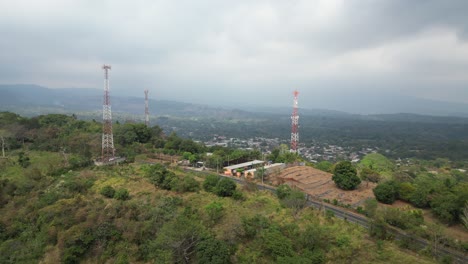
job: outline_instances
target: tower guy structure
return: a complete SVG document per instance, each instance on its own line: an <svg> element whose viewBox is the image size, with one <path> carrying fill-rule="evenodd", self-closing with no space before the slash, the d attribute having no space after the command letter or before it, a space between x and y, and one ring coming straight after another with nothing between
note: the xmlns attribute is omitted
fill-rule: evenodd
<svg viewBox="0 0 468 264"><path fill-rule="evenodd" d="M149 91L147 90L144 91L145 95L145 124L148 128L149 126L149 104L148 100L149 102L148 95Z"/></svg>
<svg viewBox="0 0 468 264"><path fill-rule="evenodd" d="M291 116L292 123L291 136L290 152L297 153L297 148L299 140L299 135L298 128L299 124L298 105L298 95L299 93L296 89L293 94L294 94L293 112Z"/></svg>
<svg viewBox="0 0 468 264"><path fill-rule="evenodd" d="M109 71L112 67L109 65L105 65L105 64L101 67L104 71L104 91L103 114L103 123L102 146L102 162L107 162L115 158L115 152L113 139L112 124L112 116L110 99L109 88Z"/></svg>

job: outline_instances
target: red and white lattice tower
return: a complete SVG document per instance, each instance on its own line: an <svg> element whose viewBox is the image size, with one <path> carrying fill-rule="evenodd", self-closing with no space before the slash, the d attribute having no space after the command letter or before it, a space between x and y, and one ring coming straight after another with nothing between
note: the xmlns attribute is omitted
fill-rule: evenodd
<svg viewBox="0 0 468 264"><path fill-rule="evenodd" d="M113 139L112 124L112 116L110 99L109 88L109 79L108 72L112 67L109 65L103 65L102 68L104 71L105 80L104 78L104 92L103 115L103 123L102 146L102 162L107 162L115 158L115 152Z"/></svg>
<svg viewBox="0 0 468 264"><path fill-rule="evenodd" d="M298 128L299 124L298 105L298 96L299 92L297 90L292 94L294 94L294 98L293 111L291 118L292 122L291 137L291 142L290 151L294 153L297 153L297 148L299 140L299 135Z"/></svg>
<svg viewBox="0 0 468 264"><path fill-rule="evenodd" d="M148 95L149 91L147 90L144 91L145 95L145 123L148 128L149 126L149 108Z"/></svg>

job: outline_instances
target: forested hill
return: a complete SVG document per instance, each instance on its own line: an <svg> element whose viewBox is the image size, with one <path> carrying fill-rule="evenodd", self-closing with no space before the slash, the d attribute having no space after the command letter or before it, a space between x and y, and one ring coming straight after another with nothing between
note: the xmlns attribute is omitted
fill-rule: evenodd
<svg viewBox="0 0 468 264"><path fill-rule="evenodd" d="M260 152L235 150L218 147L207 148L190 140L180 138L175 135L164 136L158 126L148 127L140 123L115 124L114 139L118 155L126 155L128 163L113 166L95 167L90 160L100 155L100 142L102 123L78 120L73 116L53 114L29 118L6 112L0 114L0 136L5 153L0 159L0 263L210 263L214 264L237 263L343 263L351 259L364 263L432 263L430 250L425 250L422 256L400 248L387 239L387 227L380 221L367 230L352 223L335 218L333 213L306 208L304 194L290 189L279 195L257 190L254 183L241 187L232 180L215 175L197 174L186 171L174 164L170 166L141 164L133 160L155 160L164 153L174 158L187 156L188 160L196 161L207 156L206 152L215 153L211 158L228 154L231 162L236 154L259 158ZM367 206L365 212L378 212L375 207ZM218 158L214 164L207 159L205 164L217 166ZM281 155L295 155L288 152Z"/></svg>
<svg viewBox="0 0 468 264"><path fill-rule="evenodd" d="M52 113L86 113L100 111L102 107L102 91L98 89L73 88L53 89L31 84L5 85L0 85L0 111L9 111L29 116ZM150 114L157 116L202 117L218 119L268 119L275 120L279 117L284 116L288 118L291 113L291 108L281 107L247 107L235 105L213 106L173 101L149 99ZM406 113L392 114L376 114L368 115L350 114L345 112L325 109L315 109L299 108L300 116L327 117L340 119L370 121L412 122L423 123L447 123L468 124L468 118L464 117L436 116ZM111 93L111 100L114 112L138 115L144 114L144 102L143 95L139 97L119 96Z"/></svg>
<svg viewBox="0 0 468 264"><path fill-rule="evenodd" d="M301 142L308 144L331 144L359 149L367 147L379 148L392 158L418 158L425 159L448 158L452 160L468 160L468 118L431 116L411 114L362 115L347 114L342 112L316 109L314 110L300 109L300 126ZM174 131L180 136L200 140L208 140L216 134L228 137L246 139L255 137L288 139L290 135L290 109L282 108L258 109L264 112L255 113L227 107L223 108L176 102L150 100L151 124L157 124L168 134ZM27 116L35 116L48 113L59 113L74 114L82 119L101 119L102 91L90 89L49 89L32 85L0 86L0 110L7 110ZM111 99L113 106L114 119L121 121L143 121L144 106L143 98L134 98L113 96Z"/></svg>
<svg viewBox="0 0 468 264"><path fill-rule="evenodd" d="M93 89L82 89L78 88L68 89L50 89L35 85L0 85L0 111L9 111L29 116L52 113L81 113L84 115L102 110L103 95L101 90ZM173 101L150 99L149 104L151 114L160 116L164 115L184 117L212 117L221 119L228 118L247 118L253 116L249 113L235 108L224 108ZM124 97L111 94L112 109L116 114L121 113L132 115L142 115L144 112L144 98L140 97Z"/></svg>

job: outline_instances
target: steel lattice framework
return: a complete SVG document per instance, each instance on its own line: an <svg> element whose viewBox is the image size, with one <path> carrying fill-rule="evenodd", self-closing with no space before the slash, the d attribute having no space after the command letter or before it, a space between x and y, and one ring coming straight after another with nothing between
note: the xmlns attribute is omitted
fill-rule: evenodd
<svg viewBox="0 0 468 264"><path fill-rule="evenodd" d="M104 71L104 92L103 115L103 123L102 146L102 162L107 162L115 158L115 152L113 139L112 124L112 115L110 98L109 89L109 75L108 73L111 68L111 65L103 65L102 68Z"/></svg>
<svg viewBox="0 0 468 264"><path fill-rule="evenodd" d="M149 126L149 108L148 95L149 91L147 90L144 91L145 95L145 123L148 128Z"/></svg>
<svg viewBox="0 0 468 264"><path fill-rule="evenodd" d="M299 134L298 130L299 124L298 105L298 97L299 93L297 90L293 92L294 95L293 112L291 116L292 123L291 136L291 142L290 151L296 153L297 153L297 148L299 140Z"/></svg>

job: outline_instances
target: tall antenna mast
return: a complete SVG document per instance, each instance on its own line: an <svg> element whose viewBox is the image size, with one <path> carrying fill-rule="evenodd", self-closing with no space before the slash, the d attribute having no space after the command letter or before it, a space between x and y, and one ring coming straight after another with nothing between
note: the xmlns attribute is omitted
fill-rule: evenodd
<svg viewBox="0 0 468 264"><path fill-rule="evenodd" d="M292 122L291 137L291 141L290 152L297 153L297 148L299 140L299 136L298 127L299 123L298 106L298 95L299 93L296 89L293 94L294 94L293 112L291 118Z"/></svg>
<svg viewBox="0 0 468 264"><path fill-rule="evenodd" d="M103 64L102 68L104 71L104 92L103 115L103 123L102 146L102 162L107 162L111 160L115 157L115 152L113 139L112 124L112 116L110 99L109 88L109 79L108 72L112 66Z"/></svg>
<svg viewBox="0 0 468 264"><path fill-rule="evenodd" d="M148 128L149 126L149 110L148 95L149 91L147 90L144 91L145 95L145 123Z"/></svg>

